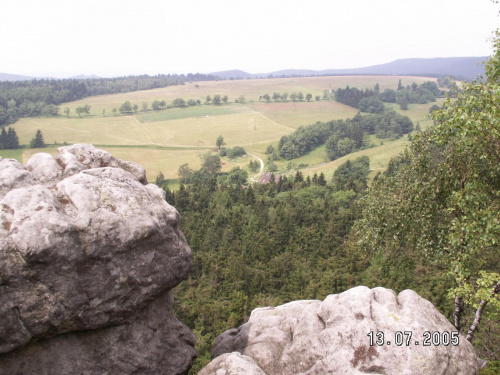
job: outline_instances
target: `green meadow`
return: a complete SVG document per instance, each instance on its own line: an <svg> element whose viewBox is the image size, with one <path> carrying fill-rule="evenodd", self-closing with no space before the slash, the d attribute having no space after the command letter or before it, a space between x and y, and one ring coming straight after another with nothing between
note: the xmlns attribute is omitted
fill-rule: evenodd
<svg viewBox="0 0 500 375"><path fill-rule="evenodd" d="M4 158L13 157L25 163L33 153L42 151L54 154L61 144L90 143L108 151L117 157L137 163L145 167L149 181L154 181L160 170L168 179L175 179L180 165L187 163L193 170L200 167L202 153L215 151L215 139L222 134L227 147L240 146L260 157L267 163L267 157L264 153L268 145L277 143L282 136L289 134L302 125L306 126L319 121L350 118L356 115L357 109L332 101L314 101L316 95L322 96L324 91L341 87L373 88L378 82L381 90L388 88L395 89L400 78L403 86L435 79L423 77L354 76L286 78L252 80L200 82L145 91L90 97L83 100L60 105L61 114L65 108L70 108L70 116L34 118L22 118L13 125L21 144L28 145L38 128L42 131L45 141L50 147L34 150L26 148L12 151L1 151L0 156ZM332 162L327 160L323 146L293 161L296 165L308 164L303 170L304 174L324 173L329 179L337 167L347 159L363 155L370 156L373 171L384 169L391 157L403 150L407 140L406 136L396 141L373 139L375 147L357 152ZM229 96L229 102L221 105L203 105L133 113L128 115L113 114L113 108L118 108L126 99L142 108L143 101L150 105L153 100L165 100L169 105L174 98L199 99L203 104L207 95L212 96L216 94ZM410 104L408 111L400 111L397 105L386 105L411 118L414 123L419 121L423 130L429 125L428 110L434 103L424 104ZM290 97L286 103L259 100L260 95L286 92L312 93L312 102L291 102ZM223 171L228 171L235 166L246 167L252 156L235 161L223 158ZM76 116L74 109L88 103L91 107L90 116ZM289 162L283 160L276 163L279 169L278 173L290 173L287 168ZM246 101L243 105L233 101L244 94Z"/></svg>

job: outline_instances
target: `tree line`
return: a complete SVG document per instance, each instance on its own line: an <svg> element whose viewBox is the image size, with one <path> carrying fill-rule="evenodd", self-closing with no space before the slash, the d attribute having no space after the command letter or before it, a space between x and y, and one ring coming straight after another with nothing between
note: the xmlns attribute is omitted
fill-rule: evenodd
<svg viewBox="0 0 500 375"><path fill-rule="evenodd" d="M264 100L267 102L271 102L271 99L277 102L287 102L289 97L293 102L302 101L306 100L307 102L311 101L313 97L311 93L307 93L305 96L301 91L298 92L294 92L290 93L286 92L282 93L274 92L271 97L267 92L263 95L259 96L259 101ZM318 101L322 98L319 96L315 96L315 100Z"/></svg>
<svg viewBox="0 0 500 375"><path fill-rule="evenodd" d="M202 104L201 99L190 99L186 100L181 97L177 97L169 104L164 100L155 99L151 104L151 110L157 111L172 108L182 108L192 106L197 106ZM140 108L138 104L132 104L128 99L118 109L120 113L127 114L133 113L141 110L145 112L149 110L149 104L143 101ZM219 105L223 103L227 104L230 98L226 95L222 96L218 94L213 96L207 95L204 104L207 105L211 104L215 105ZM243 94L239 98L242 103L245 102ZM117 112L117 108L113 108L113 113Z"/></svg>
<svg viewBox="0 0 500 375"><path fill-rule="evenodd" d="M373 89L359 89L355 87L351 88L348 86L344 89L339 88L335 92L335 100L339 102L359 109L363 112L374 113L382 113L385 108L383 103L398 103L401 110L407 110L410 103L426 104L429 102L435 102L437 97L444 97L446 93L438 88L438 83L431 81L427 81L419 85L413 81L412 85L403 86L400 79L396 90L387 88L381 93L378 82ZM442 84L451 86L450 79L446 80L442 79Z"/></svg>
<svg viewBox="0 0 500 375"><path fill-rule="evenodd" d="M381 114L361 116L360 113L351 119L342 120L333 120L326 123L322 122L307 126L302 126L288 136L284 136L280 139L277 149L280 157L289 160L302 156L319 146L326 144L327 155L331 161L351 153L366 148L371 147L370 143L366 135L373 134L380 138L398 138L414 130L413 123L409 117L401 115L394 111L388 111Z"/></svg>
<svg viewBox="0 0 500 375"><path fill-rule="evenodd" d="M202 74L170 75L150 76L146 75L112 78L86 79L35 79L28 81L0 82L0 125L11 124L21 117L40 116L55 116L59 114L58 104L79 100L91 96L98 95L120 93L158 88L174 85L181 85L187 82L211 80L215 81L216 77Z"/></svg>

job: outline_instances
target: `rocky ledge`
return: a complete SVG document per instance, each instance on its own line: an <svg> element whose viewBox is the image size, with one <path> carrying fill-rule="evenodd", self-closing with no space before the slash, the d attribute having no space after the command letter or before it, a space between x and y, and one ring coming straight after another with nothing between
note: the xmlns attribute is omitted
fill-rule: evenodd
<svg viewBox="0 0 500 375"><path fill-rule="evenodd" d="M36 154L24 166L12 159L0 159L0 374L64 374L149 373L182 374L187 372L196 354L194 334L176 319L172 311L173 298L169 291L186 277L192 261L191 251L178 227L179 213L165 201L165 193L155 185L147 183L144 169L138 165L117 159L107 152L85 144L59 148L56 158L44 153Z"/></svg>
<svg viewBox="0 0 500 375"><path fill-rule="evenodd" d="M226 331L216 339L212 353L213 360L201 371L199 375L228 375L233 373L250 375L335 374L362 374L407 375L428 374L468 375L477 373L477 359L472 346L463 336L453 333L455 329L441 313L429 302L410 290L406 290L397 295L391 290L380 288L371 289L361 286L340 294L328 296L325 300L296 301L274 308L258 308L253 311L248 322L237 329Z"/></svg>

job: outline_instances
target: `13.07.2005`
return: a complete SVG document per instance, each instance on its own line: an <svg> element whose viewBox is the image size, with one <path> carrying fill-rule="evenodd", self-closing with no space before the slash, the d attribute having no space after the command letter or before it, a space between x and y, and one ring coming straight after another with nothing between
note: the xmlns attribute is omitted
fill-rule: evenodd
<svg viewBox="0 0 500 375"><path fill-rule="evenodd" d="M406 346L414 345L431 346L437 346L441 345L446 346L450 345L455 346L459 346L459 331L446 331L442 332L436 331L432 332L428 331L423 332L422 338L411 340L414 336L412 331L396 331L392 340L386 340L385 335L383 331L370 331L367 335L369 338L369 342L370 346L378 345L379 346L387 345Z"/></svg>

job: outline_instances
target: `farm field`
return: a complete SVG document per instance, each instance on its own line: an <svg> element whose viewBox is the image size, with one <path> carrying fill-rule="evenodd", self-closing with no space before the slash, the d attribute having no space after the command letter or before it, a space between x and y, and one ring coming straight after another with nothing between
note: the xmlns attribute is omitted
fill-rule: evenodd
<svg viewBox="0 0 500 375"><path fill-rule="evenodd" d="M63 104L59 108L71 108L71 117L22 118L12 126L16 131L21 144L29 144L37 129L42 130L46 144L90 143L110 152L117 157L135 162L145 167L149 181L154 181L160 171L169 179L177 178L178 167L187 162L192 169L200 168L201 160L200 155L214 150L216 137L223 135L226 147L240 146L260 157L267 163L267 157L264 153L268 145L277 143L282 136L290 134L301 125L309 125L319 121L352 118L359 110L334 101L325 101L270 103L258 100L261 94L277 92L304 92L322 96L324 90L347 86L360 88L372 88L378 82L381 90L388 88L395 89L400 78L404 86L413 82L420 83L435 79L422 77L356 76L334 77L288 78L232 81L204 82L175 86L160 89L122 94L90 97L80 101ZM363 155L370 156L372 170L384 169L391 157L404 149L406 137L393 141L374 139L376 147L358 152L329 163L323 146L293 161L296 165L308 163L308 168L302 169L304 174L324 173L329 179L337 167L347 159ZM170 101L176 98L205 100L205 95L229 95L230 103L219 105L204 105L155 111L139 112L128 115L112 115L112 108L119 107L126 99L140 106L143 101L150 102L156 99ZM428 110L434 103L424 104L410 104L408 111L400 111L398 105L391 105L397 112L409 116L415 124L418 120L423 130L432 122L428 118ZM1 157L13 157L25 163L33 153L42 151L55 154L57 147L48 147L44 149L26 149L0 152ZM228 171L235 166L246 167L252 157L250 155L235 162L223 157L223 171ZM75 117L74 108L85 104L91 105L91 116ZM289 161L283 160L276 163L280 169L279 173L288 173L287 168ZM246 104L231 103L242 93L247 100ZM441 104L444 100L439 98L437 104Z"/></svg>
<svg viewBox="0 0 500 375"><path fill-rule="evenodd" d="M319 121L327 122L328 121L355 117L358 111L357 109L334 101L319 101L317 102L297 102L275 103L254 103L249 106L255 110L263 114L272 120L290 127L297 128L302 125L309 125Z"/></svg>
<svg viewBox="0 0 500 375"><path fill-rule="evenodd" d="M179 97L186 100L191 99L199 100L204 103L207 95L213 96L217 94L222 96L227 95L231 103L241 95L245 95L246 103L259 102L259 97L267 93L272 96L273 92L283 93L285 91L289 93L302 91L304 95L309 92L314 96L323 94L324 90L335 90L339 88L345 88L347 85L361 89L372 88L378 83L381 91L387 88L396 89L400 78L403 86L410 85L414 82L418 84L431 80L437 81L433 78L412 76L326 76L320 77L284 78L239 80L208 81L196 82L156 89L108 95L94 96L77 101L60 105L61 109L70 108L72 116L76 114L75 108L87 104L91 106L90 114L94 116L101 116L104 109L106 115L112 114L113 107L117 109L127 100L140 107L144 101L151 107L151 103L155 100L164 100L168 103Z"/></svg>

